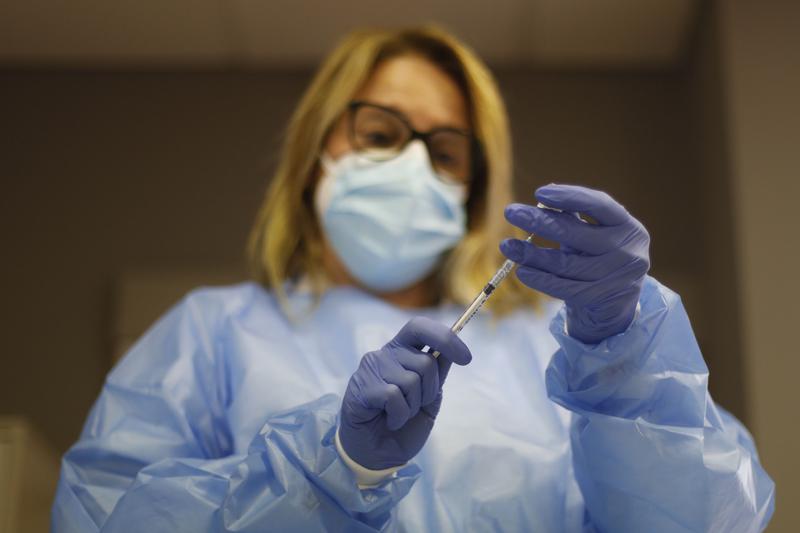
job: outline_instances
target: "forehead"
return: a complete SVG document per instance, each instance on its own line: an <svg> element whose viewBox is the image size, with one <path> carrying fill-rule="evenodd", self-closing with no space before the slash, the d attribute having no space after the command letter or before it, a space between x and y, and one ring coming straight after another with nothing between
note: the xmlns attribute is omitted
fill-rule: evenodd
<svg viewBox="0 0 800 533"><path fill-rule="evenodd" d="M469 121L466 100L458 85L448 74L425 58L417 55L402 55L382 62L377 67L361 90L356 94L356 98L396 109L406 116L414 128L423 131L445 126L469 129Z"/></svg>

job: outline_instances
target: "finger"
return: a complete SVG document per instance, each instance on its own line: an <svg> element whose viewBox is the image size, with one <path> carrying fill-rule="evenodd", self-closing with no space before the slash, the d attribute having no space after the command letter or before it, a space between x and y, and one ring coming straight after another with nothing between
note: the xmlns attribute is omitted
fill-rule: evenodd
<svg viewBox="0 0 800 533"><path fill-rule="evenodd" d="M425 353L415 352L408 350L397 350L397 360L403 367L409 371L415 372L420 378L421 384L421 405L427 405L435 400L440 388L439 381L438 365L436 359Z"/></svg>
<svg viewBox="0 0 800 533"><path fill-rule="evenodd" d="M560 209L566 211L583 213L589 215L602 225L612 226L624 223L630 216L623 206L605 192L574 185L550 184L537 189L535 195L538 200L549 207Z"/></svg>
<svg viewBox="0 0 800 533"><path fill-rule="evenodd" d="M563 278L582 281L596 281L610 274L618 265L619 261L607 254L600 256L581 255L560 249L543 248L519 239L506 239L500 243L500 250L506 257L519 264L556 275Z"/></svg>
<svg viewBox="0 0 800 533"><path fill-rule="evenodd" d="M614 248L615 241L614 228L593 225L583 222L568 212L558 212L531 206L525 204L511 203L505 209L505 217L512 224L528 232L559 243L564 246L594 255L599 255Z"/></svg>
<svg viewBox="0 0 800 533"><path fill-rule="evenodd" d="M419 375L415 372L403 368L397 361L393 364L385 365L382 369L382 378L385 382L396 386L401 390L408 408L408 417L411 418L417 414L421 406L422 394L421 380Z"/></svg>
<svg viewBox="0 0 800 533"><path fill-rule="evenodd" d="M516 273L518 279L525 285L555 298L567 301L573 301L577 295L591 287L593 282L571 280L560 277L556 275L533 268L525 266L518 266Z"/></svg>
<svg viewBox="0 0 800 533"><path fill-rule="evenodd" d="M394 431L401 428L408 420L410 411L403 394L398 386L391 384L384 383L382 384L373 384L364 391L364 400L368 407L386 412L386 421L388 429Z"/></svg>
<svg viewBox="0 0 800 533"><path fill-rule="evenodd" d="M417 317L407 322L392 341L400 345L414 348L420 350L425 346L429 346L431 351L437 351L441 354L438 359L444 358L459 365L466 365L471 361L472 357L470 352L466 345L446 325L424 317Z"/></svg>

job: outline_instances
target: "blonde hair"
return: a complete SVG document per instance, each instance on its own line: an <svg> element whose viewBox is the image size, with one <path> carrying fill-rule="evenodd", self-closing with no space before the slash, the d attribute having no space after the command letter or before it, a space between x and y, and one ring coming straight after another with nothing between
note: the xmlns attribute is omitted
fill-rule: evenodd
<svg viewBox="0 0 800 533"><path fill-rule="evenodd" d="M248 252L254 279L275 292L283 308L287 309L284 282L304 276L311 282L313 292L318 296L325 290L326 278L322 263L322 237L313 205L313 193L319 156L329 133L345 111L352 98L365 83L380 62L404 54L419 54L442 69L460 85L468 103L472 128L481 148L482 157L470 191L467 234L447 256L440 270L440 298L465 306L479 292L503 260L498 248L499 241L515 232L503 219L503 208L511 199L512 156L507 114L496 84L488 69L471 50L441 28L426 26L399 30L360 30L347 35L321 65L290 119L279 163L250 234ZM496 313L504 313L520 306L538 302L539 293L521 285L515 277L509 277L486 304Z"/></svg>

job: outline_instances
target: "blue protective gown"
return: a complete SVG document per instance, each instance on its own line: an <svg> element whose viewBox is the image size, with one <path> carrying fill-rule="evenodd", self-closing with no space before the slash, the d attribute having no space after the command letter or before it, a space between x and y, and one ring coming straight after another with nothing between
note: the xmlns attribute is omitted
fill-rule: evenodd
<svg viewBox="0 0 800 533"><path fill-rule="evenodd" d="M338 456L333 442L341 396L363 353L384 345L414 313L451 323L461 309L448 307L411 313L352 288L329 289L319 306L295 324L284 318L271 294L254 284L194 291L156 323L111 372L78 441L66 454L51 518L55 532L296 531L636 531L759 531L766 526L774 507L774 484L759 464L751 437L739 422L713 403L707 391L707 370L678 296L648 277L635 321L626 332L589 346L565 335L563 311L518 312L499 321L479 315L461 334L475 357L469 366L453 368L445 385L443 406L430 439L415 460L374 489L358 490L353 474ZM310 303L309 295L293 294L290 301L296 310Z"/></svg>

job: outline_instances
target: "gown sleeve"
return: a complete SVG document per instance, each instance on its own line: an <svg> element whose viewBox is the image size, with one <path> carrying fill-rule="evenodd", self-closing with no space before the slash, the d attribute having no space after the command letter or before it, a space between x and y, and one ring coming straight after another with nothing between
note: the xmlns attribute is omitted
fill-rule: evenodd
<svg viewBox="0 0 800 533"><path fill-rule="evenodd" d="M563 308L551 323L551 331L560 346L546 371L546 384L550 398L573 413L570 431L575 475L586 503L586 531L755 532L764 530L774 510L774 483L762 468L751 436L738 420L714 404L707 390L708 372L679 296L649 277L644 286L637 315L628 330L590 346L568 336Z"/></svg>
<svg viewBox="0 0 800 533"><path fill-rule="evenodd" d="M340 460L333 442L340 402L333 394L268 417L245 453L233 454L232 437L225 418L229 394L225 361L217 355L220 325L228 303L208 290L191 294L156 323L110 373L77 442L65 455L51 517L52 532L101 532L144 531L151 533L183 531L384 531L394 529L393 510L420 473L413 464L370 490L360 490L350 469Z"/></svg>

